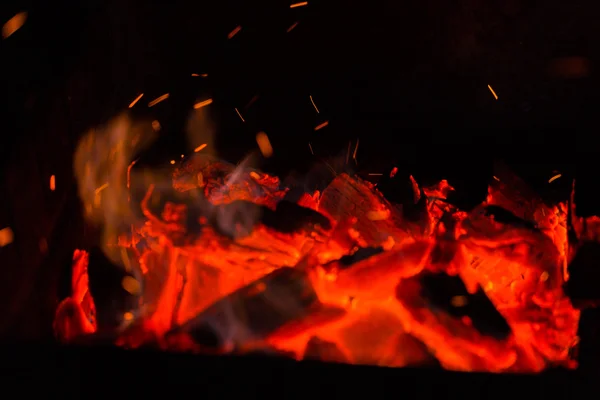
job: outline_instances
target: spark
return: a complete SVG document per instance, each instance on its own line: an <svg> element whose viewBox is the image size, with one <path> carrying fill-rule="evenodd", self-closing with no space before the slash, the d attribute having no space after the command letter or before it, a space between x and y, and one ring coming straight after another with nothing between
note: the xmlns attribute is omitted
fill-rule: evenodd
<svg viewBox="0 0 600 400"><path fill-rule="evenodd" d="M236 28L231 31L228 35L228 39L232 39L242 28L241 26L237 26Z"/></svg>
<svg viewBox="0 0 600 400"><path fill-rule="evenodd" d="M148 105L148 107L152 107L157 104L169 98L170 94L168 93L167 93L163 95L150 102Z"/></svg>
<svg viewBox="0 0 600 400"><path fill-rule="evenodd" d="M181 158L183 159L184 158L184 154L181 154L180 157Z"/></svg>
<svg viewBox="0 0 600 400"><path fill-rule="evenodd" d="M468 304L468 300L466 296L455 296L451 298L451 304L455 307L463 307L467 305Z"/></svg>
<svg viewBox="0 0 600 400"><path fill-rule="evenodd" d="M298 24L298 22L293 23L287 30L287 33L291 32Z"/></svg>
<svg viewBox="0 0 600 400"><path fill-rule="evenodd" d="M328 126L329 122L327 121L324 122L315 127L314 130L317 131L327 126Z"/></svg>
<svg viewBox="0 0 600 400"><path fill-rule="evenodd" d="M97 195L109 186L109 183L108 182L99 187L95 190L95 194Z"/></svg>
<svg viewBox="0 0 600 400"><path fill-rule="evenodd" d="M212 99L208 99L194 104L193 108L195 109L199 109L208 105L212 104L213 100Z"/></svg>
<svg viewBox="0 0 600 400"><path fill-rule="evenodd" d="M558 174L549 179L548 183L551 183L556 180L562 177L562 174Z"/></svg>
<svg viewBox="0 0 600 400"><path fill-rule="evenodd" d="M242 122L246 122L245 121L241 114L237 108L235 108L235 110L238 115L242 121Z"/></svg>
<svg viewBox="0 0 600 400"><path fill-rule="evenodd" d="M311 143L309 142L308 144L311 154L314 155L314 153Z"/></svg>
<svg viewBox="0 0 600 400"><path fill-rule="evenodd" d="M495 176L493 176L493 179L497 180L495 181L500 181L500 179Z"/></svg>
<svg viewBox="0 0 600 400"><path fill-rule="evenodd" d="M296 8L304 6L307 6L308 4L308 2L304 1L306 2L301 2L295 3L290 5L290 8Z"/></svg>
<svg viewBox="0 0 600 400"><path fill-rule="evenodd" d="M356 163L356 159L359 143L359 139L357 139L357 141L353 154L353 158L355 161Z"/></svg>
<svg viewBox="0 0 600 400"><path fill-rule="evenodd" d="M152 123L152 127L154 131L158 132L161 128L161 125L159 121L158 120L154 120Z"/></svg>
<svg viewBox="0 0 600 400"><path fill-rule="evenodd" d="M27 19L27 12L20 12L14 16L3 25L2 30L2 35L3 39L7 39L9 37L17 31L23 26Z"/></svg>
<svg viewBox="0 0 600 400"><path fill-rule="evenodd" d="M208 77L208 74L207 73L203 73L202 75L201 73L201 77L205 77L204 78Z"/></svg>
<svg viewBox="0 0 600 400"><path fill-rule="evenodd" d="M128 190L130 189L131 183L131 170L138 160L133 160L129 165L127 169L126 185ZM128 202L130 202L130 194L128 194Z"/></svg>
<svg viewBox="0 0 600 400"><path fill-rule="evenodd" d="M137 102L144 96L144 93L142 93L137 97L130 103L129 108L130 108L134 107Z"/></svg>
<svg viewBox="0 0 600 400"><path fill-rule="evenodd" d="M140 293L141 286L139 282L134 278L130 276L125 276L127 277L124 277L121 283L124 290L125 289L128 293L136 295Z"/></svg>
<svg viewBox="0 0 600 400"><path fill-rule="evenodd" d="M491 86L488 83L488 86L487 84L488 88L496 100L498 100L498 96L497 95Z"/></svg>
<svg viewBox="0 0 600 400"><path fill-rule="evenodd" d="M195 148L194 151L195 153L199 152L208 146L207 145L206 143L203 144Z"/></svg>
<svg viewBox="0 0 600 400"><path fill-rule="evenodd" d="M381 176L384 174L380 173L368 173L368 176Z"/></svg>
<svg viewBox="0 0 600 400"><path fill-rule="evenodd" d="M14 234L11 228L7 227L6 228L0 229L0 248L12 243L14 239Z"/></svg>
<svg viewBox="0 0 600 400"><path fill-rule="evenodd" d="M258 145L261 152L265 158L269 158L273 153L273 149L269 140L268 137L265 132L259 132L256 136L256 140Z"/></svg>
<svg viewBox="0 0 600 400"><path fill-rule="evenodd" d="M174 165L175 164L175 160L171 160L170 163L170 164Z"/></svg>
<svg viewBox="0 0 600 400"><path fill-rule="evenodd" d="M125 312L123 316L123 319L126 321L132 321L134 318L134 314L131 312Z"/></svg>
<svg viewBox="0 0 600 400"><path fill-rule="evenodd" d="M50 185L49 183L50 189L51 191L55 191L56 187L56 180L55 175L51 175L50 180Z"/></svg>
<svg viewBox="0 0 600 400"><path fill-rule="evenodd" d="M320 112L315 103L313 99L312 95L308 96L310 97L311 102L317 113L321 113Z"/></svg>
<svg viewBox="0 0 600 400"><path fill-rule="evenodd" d="M191 76L194 77L198 77L201 75L194 73L192 73Z"/></svg>
<svg viewBox="0 0 600 400"><path fill-rule="evenodd" d="M260 95L256 95L251 98L251 100L243 107L246 109L247 109L258 100L259 96Z"/></svg>

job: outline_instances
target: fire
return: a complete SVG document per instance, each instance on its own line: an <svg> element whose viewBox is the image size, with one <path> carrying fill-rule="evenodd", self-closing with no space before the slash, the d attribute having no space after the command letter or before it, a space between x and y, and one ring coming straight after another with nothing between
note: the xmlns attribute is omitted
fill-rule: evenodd
<svg viewBox="0 0 600 400"><path fill-rule="evenodd" d="M94 319L94 302L87 286L88 253L78 250L74 256L73 295L62 303L56 315L55 332L60 339L68 342L79 336L114 331L115 344L126 347L152 346L169 350L216 353L262 351L327 361L394 366L439 364L445 368L464 371L535 372L554 365L575 366L571 353L576 343L579 314L563 291L567 263L573 258L566 232L568 203L549 206L538 199L519 179L500 169L490 179L487 201L468 213L460 210L446 200L454 188L446 181L424 188L412 176L404 181L398 170L373 174L408 188L411 194L394 203L386 199L373 183L340 173L323 192L306 193L292 203L278 178L251 168L246 161L236 167L199 152L173 168L172 181L167 185L149 172L132 172L130 140L139 133L129 120L121 118L101 132L85 137L75 156L81 195L89 218L105 224L103 249L113 263L123 266L129 275L120 282L124 290L140 299L120 316L122 327L100 327ZM139 205L142 216L131 212L130 186L147 189ZM263 153L273 150L265 135L256 139ZM583 223L575 217L574 224L581 237Z"/></svg>

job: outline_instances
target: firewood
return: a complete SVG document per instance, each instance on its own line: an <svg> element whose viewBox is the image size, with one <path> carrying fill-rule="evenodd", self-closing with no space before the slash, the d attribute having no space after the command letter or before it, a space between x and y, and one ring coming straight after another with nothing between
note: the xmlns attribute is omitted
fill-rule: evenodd
<svg viewBox="0 0 600 400"><path fill-rule="evenodd" d="M281 268L219 300L195 317L174 330L174 332L188 332L197 343L207 347L218 348L232 348L264 339L280 330L288 324L304 320L323 310L323 306L320 302L306 274L296 269L290 268ZM340 318L339 314L329 318Z"/></svg>

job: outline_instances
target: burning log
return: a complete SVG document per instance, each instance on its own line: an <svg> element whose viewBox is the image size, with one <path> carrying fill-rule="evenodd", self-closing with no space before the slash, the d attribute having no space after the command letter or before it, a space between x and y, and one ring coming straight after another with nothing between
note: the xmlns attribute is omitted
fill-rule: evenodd
<svg viewBox="0 0 600 400"><path fill-rule="evenodd" d="M264 340L271 335L288 335L292 332L304 330L300 326L312 326L343 316L343 310L327 309L319 300L305 272L292 268L280 268L272 273L216 302L194 318L175 329L173 333L186 332L202 347L232 349L251 343Z"/></svg>
<svg viewBox="0 0 600 400"><path fill-rule="evenodd" d="M459 370L475 370L498 371L509 369L517 360L517 352L505 338L509 331L509 327L481 290L472 295L466 289L460 278L426 270L415 277L400 281L396 289L396 297L401 305L399 312L409 332L425 343L435 354L444 367Z"/></svg>

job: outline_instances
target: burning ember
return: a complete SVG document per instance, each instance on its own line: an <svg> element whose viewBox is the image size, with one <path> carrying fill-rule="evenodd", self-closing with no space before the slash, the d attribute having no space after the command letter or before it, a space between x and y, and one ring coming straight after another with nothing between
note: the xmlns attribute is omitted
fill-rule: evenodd
<svg viewBox="0 0 600 400"><path fill-rule="evenodd" d="M491 180L487 200L470 212L460 211L446 200L454 188L445 180L432 187L421 187L412 177L404 178L396 168L382 177L379 186L354 176L339 173L323 192L306 193L294 201L278 179L242 164L236 167L198 152L175 168L168 186L146 171L130 176L128 141L140 141L135 131L122 120L105 135L84 140L76 159L81 196L89 218L100 218L105 226L105 254L129 272L122 286L137 297L136 304L123 315L114 343L126 347L153 346L168 350L217 353L262 351L305 359L388 366L439 364L444 368L467 371L534 372L555 365L575 367L572 355L577 342L578 312L562 289L568 278L566 266L575 255L575 247L567 241L568 201L549 207L513 175L500 169ZM55 327L56 336L67 343L103 330L96 324L94 302L87 285L87 252L76 250L73 265L73 295L61 304L56 314ZM571 217L575 232L582 239L595 222ZM396 185L406 196L388 201L377 187ZM145 192L138 211L131 188L143 186ZM112 136L117 130L126 136Z"/></svg>

